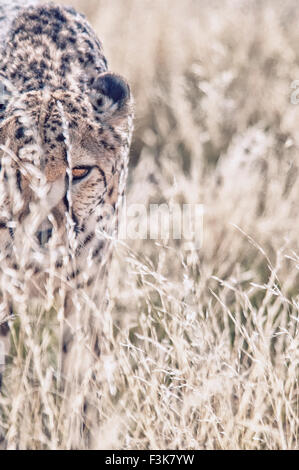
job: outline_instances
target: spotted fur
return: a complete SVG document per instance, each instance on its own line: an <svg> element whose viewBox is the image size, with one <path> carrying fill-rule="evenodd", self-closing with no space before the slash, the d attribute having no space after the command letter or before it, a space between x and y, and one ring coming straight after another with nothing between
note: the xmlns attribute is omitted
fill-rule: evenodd
<svg viewBox="0 0 299 470"><path fill-rule="evenodd" d="M53 268L53 253L58 282L54 283L53 296L58 292L64 280L65 297L68 311L73 307L68 293L75 289L93 288L97 292L96 283L102 284L104 273L109 263L112 230L124 190L132 128L132 100L128 84L123 78L108 71L107 61L103 53L102 45L85 18L73 9L52 4L32 6L21 8L18 1L13 20L8 22L9 26L0 54L0 84L2 92L0 103L0 132L1 158L0 185L0 260L2 275L6 268L31 274L31 291L33 296L43 296L47 287L49 267ZM13 307L13 296L3 295L2 300L2 319ZM73 176L73 168L86 170L86 177L76 181ZM0 24L4 14L0 9ZM2 322L2 333L7 329Z"/></svg>

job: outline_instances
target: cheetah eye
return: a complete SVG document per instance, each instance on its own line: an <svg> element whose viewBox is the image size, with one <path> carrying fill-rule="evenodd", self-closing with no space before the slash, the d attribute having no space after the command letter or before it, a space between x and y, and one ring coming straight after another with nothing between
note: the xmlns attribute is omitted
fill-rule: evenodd
<svg viewBox="0 0 299 470"><path fill-rule="evenodd" d="M72 176L73 180L80 180L84 178L90 173L91 169L91 167L74 167L72 170Z"/></svg>

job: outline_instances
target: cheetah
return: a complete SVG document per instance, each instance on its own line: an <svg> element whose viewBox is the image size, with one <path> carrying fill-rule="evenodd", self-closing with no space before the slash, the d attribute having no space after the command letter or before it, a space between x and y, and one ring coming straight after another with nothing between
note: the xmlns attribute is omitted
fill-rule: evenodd
<svg viewBox="0 0 299 470"><path fill-rule="evenodd" d="M73 293L93 288L97 303L102 300L105 277L109 267L112 246L126 181L129 151L133 127L133 100L128 83L123 77L109 71L101 43L86 18L71 7L64 7L53 4L39 4L33 0L27 1L1 2L0 11L1 42L0 61L0 275L0 335L7 336L9 329L7 321L14 310L14 297L22 294L23 281L30 285L30 297L43 299L51 291L52 297L63 290L64 307L67 313L73 309Z"/></svg>

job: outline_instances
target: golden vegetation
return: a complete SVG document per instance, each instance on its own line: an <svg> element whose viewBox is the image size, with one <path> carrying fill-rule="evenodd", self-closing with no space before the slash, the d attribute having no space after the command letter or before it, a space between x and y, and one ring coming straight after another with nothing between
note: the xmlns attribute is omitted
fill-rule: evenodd
<svg viewBox="0 0 299 470"><path fill-rule="evenodd" d="M87 14L103 43L111 69L129 78L136 101L136 116L127 203L200 203L204 205L204 241L201 250L186 251L180 240L135 240L117 244L109 286L110 304L102 319L101 360L93 362L82 372L62 391L57 379L59 345L49 326L55 323L56 312L28 314L27 330L15 328L17 348L0 401L0 425L6 435L5 446L12 448L223 449L298 449L298 366L299 352L298 311L299 219L298 130L299 105L291 104L292 82L299 78L299 56L298 6L296 0L280 1L104 0L68 2ZM78 333L77 362L88 346Z"/></svg>

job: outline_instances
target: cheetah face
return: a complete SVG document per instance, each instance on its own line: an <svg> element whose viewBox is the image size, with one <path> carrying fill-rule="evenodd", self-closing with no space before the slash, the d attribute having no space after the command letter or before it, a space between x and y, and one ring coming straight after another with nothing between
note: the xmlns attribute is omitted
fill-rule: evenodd
<svg viewBox="0 0 299 470"><path fill-rule="evenodd" d="M82 244L86 238L93 237L96 223L103 219L102 208L108 204L115 207L120 191L120 176L124 168L129 146L131 110L131 98L128 84L120 77L110 73L104 73L94 80L90 87L89 93L83 96L73 92L60 89L54 90L46 89L28 92L18 96L12 96L7 102L0 126L0 136L2 169L0 175L1 192L4 196L0 202L0 227L8 227L12 224L27 225L35 232L36 240L42 246L46 246L54 226L62 242L65 238L67 224L71 220L75 235Z"/></svg>

